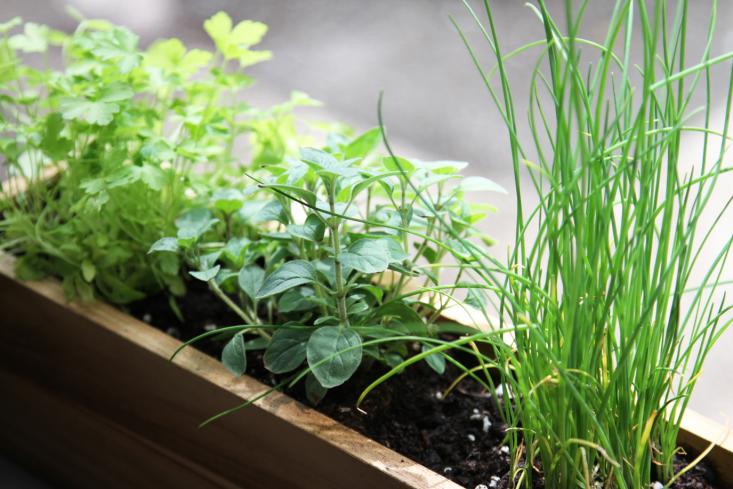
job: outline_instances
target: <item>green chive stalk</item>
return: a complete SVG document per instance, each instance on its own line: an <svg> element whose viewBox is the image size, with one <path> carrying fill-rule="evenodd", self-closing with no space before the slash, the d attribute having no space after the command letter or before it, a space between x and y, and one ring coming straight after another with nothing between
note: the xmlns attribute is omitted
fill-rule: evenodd
<svg viewBox="0 0 733 489"><path fill-rule="evenodd" d="M490 0L483 0L485 21L466 3L497 63L493 71L485 71L463 31L459 31L507 128L517 195L516 243L503 270L478 247L469 248L480 266L469 271L497 288L496 307L503 328L509 323L529 326L514 333L512 348L496 348L504 390L513 401L505 403L505 415L512 429L508 438L514 455L513 486L530 488L541 470L547 488L561 489L591 487L642 489L657 481L669 485L676 479L673 466L680 423L706 355L731 321L731 308L718 295L732 241L724 232L724 244L705 266L702 284L691 284L693 272L703 259L700 253L733 199L731 190L718 185L721 174L732 171L724 159L728 139L733 83L732 72L721 106L725 123L721 130L712 129L713 95L711 71L733 55L712 56L716 9L714 1L701 57L690 64L687 51L690 2L657 0L616 0L603 43L586 40L579 35L588 1L564 1L557 21L544 0L529 5L539 21L542 40L506 54L502 52ZM540 53L529 85L528 138L522 139L506 59ZM703 133L703 148L694 162L682 160L683 134L690 132ZM521 207L526 188L525 170L541 202L529 214ZM726 204L715 210L708 203L722 194ZM705 96L701 111L692 106L698 91ZM713 225L702 225L704 212L716 214ZM632 52L640 45L640 64L631 64ZM703 118L697 127L691 124L694 115Z"/></svg>

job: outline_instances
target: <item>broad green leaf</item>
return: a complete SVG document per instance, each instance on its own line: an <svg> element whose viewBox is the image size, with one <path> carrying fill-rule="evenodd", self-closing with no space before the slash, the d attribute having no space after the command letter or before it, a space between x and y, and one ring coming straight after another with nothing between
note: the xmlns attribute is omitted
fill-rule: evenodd
<svg viewBox="0 0 733 489"><path fill-rule="evenodd" d="M220 269L219 264L210 268L204 270L198 271L193 271L189 272L191 276L199 280L206 282L215 278L218 273Z"/></svg>
<svg viewBox="0 0 733 489"><path fill-rule="evenodd" d="M176 238L170 237L164 237L155 242L150 248L148 252L149 254L155 252L171 252L175 253L179 251L178 241Z"/></svg>
<svg viewBox="0 0 733 489"><path fill-rule="evenodd" d="M63 160L67 157L69 152L73 147L73 143L68 139L62 136L61 134L65 126L61 114L56 113L52 113L48 115L44 129L41 145L43 152L50 158L55 161Z"/></svg>
<svg viewBox="0 0 733 489"><path fill-rule="evenodd" d="M224 347L222 351L221 358L223 365L231 372L235 375L239 376L244 374L247 366L247 362L245 342L242 334L235 334Z"/></svg>
<svg viewBox="0 0 733 489"><path fill-rule="evenodd" d="M445 358L442 354L438 353L434 353L424 358L426 362L437 374L441 375L445 372L446 366L446 362ZM426 345L422 345L421 350L423 353L431 349L431 346Z"/></svg>
<svg viewBox="0 0 733 489"><path fill-rule="evenodd" d="M227 189L219 189L215 190L210 200L211 200L215 208L220 210L226 214L231 214L239 210L243 204L243 194L238 190L229 188Z"/></svg>
<svg viewBox="0 0 733 489"><path fill-rule="evenodd" d="M84 280L91 283L93 281L96 274L96 267L92 262L88 260L84 260L81 264L81 269Z"/></svg>
<svg viewBox="0 0 733 489"><path fill-rule="evenodd" d="M219 12L204 22L204 28L226 60L237 59L242 67L250 65L270 58L272 54L268 51L253 51L248 48L259 43L267 31L267 27L264 23L248 20L241 21L232 29L232 21L229 15L224 12Z"/></svg>
<svg viewBox="0 0 733 489"><path fill-rule="evenodd" d="M115 102L127 100L134 96L134 91L129 85L119 82L115 82L105 86L99 93L98 100L102 102Z"/></svg>
<svg viewBox="0 0 733 489"><path fill-rule="evenodd" d="M300 148L300 157L302 161L321 169L329 169L338 166L339 162L334 156L324 151L314 148L306 148Z"/></svg>
<svg viewBox="0 0 733 489"><path fill-rule="evenodd" d="M315 193L305 188L281 184L268 184L263 187L278 190L287 196L293 196L303 201L312 206L315 206L317 201L317 197Z"/></svg>
<svg viewBox="0 0 733 489"><path fill-rule="evenodd" d="M247 296L250 300L255 301L257 297L257 293L264 283L265 273L263 269L258 266L253 265L244 267L241 269L238 275L238 284L240 288Z"/></svg>
<svg viewBox="0 0 733 489"><path fill-rule="evenodd" d="M309 373L306 377L305 382L305 390L307 399L314 405L318 405L325 396L328 390L322 386L313 374Z"/></svg>
<svg viewBox="0 0 733 489"><path fill-rule="evenodd" d="M470 176L462 179L459 185L460 189L465 192L481 191L496 192L507 194L507 191L501 186L495 182L487 178L478 176Z"/></svg>
<svg viewBox="0 0 733 489"><path fill-rule="evenodd" d="M244 256L252 241L246 238L232 238L227 243L222 251L224 258L233 264L233 268L241 268L244 263Z"/></svg>
<svg viewBox="0 0 733 489"><path fill-rule="evenodd" d="M404 172L405 174L410 175L415 171L415 165L407 159L399 157L385 156L382 160L384 167L388 169L388 170Z"/></svg>
<svg viewBox="0 0 733 489"><path fill-rule="evenodd" d="M210 52L199 49L193 49L187 52L185 46L179 39L173 38L169 39L156 41L146 52L144 61L146 66L157 67L168 73L181 73L185 76L190 76L209 63L212 57Z"/></svg>
<svg viewBox="0 0 733 489"><path fill-rule="evenodd" d="M82 98L69 98L62 98L60 102L60 107L64 119L71 120L79 120L91 124L103 126L108 125L113 119L114 114L119 113L119 107L117 104L98 101L93 101Z"/></svg>
<svg viewBox="0 0 733 489"><path fill-rule="evenodd" d="M210 229L219 220L212 217L211 211L204 208L195 208L188 211L176 220L176 225L178 229L177 236L179 240L188 241L194 241L200 237Z"/></svg>
<svg viewBox="0 0 733 489"><path fill-rule="evenodd" d="M121 73L128 73L140 64L142 56L137 50L137 46L139 37L127 29L120 27L114 27L111 31L99 32L94 33L95 45L91 47L92 54L103 60L114 62Z"/></svg>
<svg viewBox="0 0 733 489"><path fill-rule="evenodd" d="M305 223L302 225L297 225L291 224L287 229L290 235L314 242L319 242L323 239L325 232L325 224L316 214L309 214L306 219Z"/></svg>
<svg viewBox="0 0 733 489"><path fill-rule="evenodd" d="M357 241L348 247L346 252L341 254L341 262L346 266L364 273L377 273L382 272L388 268L391 263L402 261L406 258L406 254L397 242L389 238L381 238L375 239L369 238L365 238Z"/></svg>
<svg viewBox="0 0 733 489"><path fill-rule="evenodd" d="M203 27L218 47L220 43L224 45L230 34L232 27L232 22L231 18L227 13L220 11L215 14L204 22Z"/></svg>
<svg viewBox="0 0 733 489"><path fill-rule="evenodd" d="M373 317L378 318L398 318L401 322L409 324L416 323L422 323L422 318L414 309L402 302L388 302L373 311Z"/></svg>
<svg viewBox="0 0 733 489"><path fill-rule="evenodd" d="M442 161L415 161L415 166L427 170L431 173L441 175L452 175L457 173L469 166L467 162L462 161L440 160Z"/></svg>
<svg viewBox="0 0 733 489"><path fill-rule="evenodd" d="M317 302L313 288L307 287L297 287L288 290L281 295L278 301L277 306L278 312L284 314L299 311L304 311L315 308L317 304Z"/></svg>
<svg viewBox="0 0 733 489"><path fill-rule="evenodd" d="M0 40L0 83L6 82L15 79L18 75L18 71L16 66L18 62L18 59L6 40Z"/></svg>
<svg viewBox="0 0 733 489"><path fill-rule="evenodd" d="M23 34L18 34L10 37L9 41L11 48L28 53L45 52L48 48L48 27L34 23L30 22L25 24Z"/></svg>
<svg viewBox="0 0 733 489"><path fill-rule="evenodd" d="M378 126L367 131L349 143L344 150L344 159L360 158L364 158L377 147L381 140L381 131Z"/></svg>
<svg viewBox="0 0 733 489"><path fill-rule="evenodd" d="M306 358L306 346L312 330L294 329L289 329L283 328L275 331L264 355L263 359L266 368L276 374L280 374L289 372L299 367Z"/></svg>
<svg viewBox="0 0 733 489"><path fill-rule="evenodd" d="M360 365L362 358L362 348L360 335L353 330L340 326L325 326L318 329L311 335L307 345L307 360L312 372L322 387L331 388L342 384L350 378Z"/></svg>
<svg viewBox="0 0 733 489"><path fill-rule="evenodd" d="M303 260L296 260L287 262L267 277L257 294L258 299L281 293L287 290L297 286L313 282L315 279L315 270L312 264Z"/></svg>

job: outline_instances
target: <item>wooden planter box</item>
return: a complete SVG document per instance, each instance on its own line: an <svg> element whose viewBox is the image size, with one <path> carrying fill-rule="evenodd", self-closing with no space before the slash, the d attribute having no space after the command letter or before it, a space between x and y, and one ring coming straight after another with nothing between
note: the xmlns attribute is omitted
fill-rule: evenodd
<svg viewBox="0 0 733 489"><path fill-rule="evenodd" d="M167 359L181 342L107 304L67 304L58 281L20 282L14 276L14 258L0 252L0 388L3 392L0 404L0 449L36 472L44 474L65 485L77 488L263 488L372 489L423 488L455 489L460 486L278 392L201 430L197 426L203 419L261 393L266 387L250 377L233 378L216 360L191 348L184 350L173 365ZM708 457L722 478L723 487L733 487L733 436L726 437L725 429L697 414L688 413L681 443L700 453L712 442L718 443Z"/></svg>

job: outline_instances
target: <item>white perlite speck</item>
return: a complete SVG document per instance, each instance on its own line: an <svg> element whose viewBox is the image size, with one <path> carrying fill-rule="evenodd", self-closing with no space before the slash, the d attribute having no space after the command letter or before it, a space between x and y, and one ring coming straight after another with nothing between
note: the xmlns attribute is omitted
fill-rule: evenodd
<svg viewBox="0 0 733 489"><path fill-rule="evenodd" d="M474 489L489 489L489 487L487 485L483 484L477 484Z"/></svg>
<svg viewBox="0 0 733 489"><path fill-rule="evenodd" d="M500 479L498 476L491 476L490 482L489 485L490 488L496 488Z"/></svg>
<svg viewBox="0 0 733 489"><path fill-rule="evenodd" d="M500 452L504 454L508 454L509 452L509 447L507 446L503 446L500 448Z"/></svg>
<svg viewBox="0 0 733 489"><path fill-rule="evenodd" d="M491 421L489 420L488 416L484 416L482 420L482 430L485 434L486 433L488 432L492 425Z"/></svg>
<svg viewBox="0 0 733 489"><path fill-rule="evenodd" d="M469 441L474 442L476 441L476 439L475 435L471 434L468 434L467 437Z"/></svg>
<svg viewBox="0 0 733 489"><path fill-rule="evenodd" d="M655 482L651 484L651 488L654 489L664 489L664 485L660 482L659 481L655 481Z"/></svg>

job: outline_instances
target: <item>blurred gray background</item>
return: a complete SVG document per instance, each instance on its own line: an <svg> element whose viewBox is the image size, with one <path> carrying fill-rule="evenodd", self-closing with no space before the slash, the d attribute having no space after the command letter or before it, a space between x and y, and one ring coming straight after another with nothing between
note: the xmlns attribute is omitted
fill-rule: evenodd
<svg viewBox="0 0 733 489"><path fill-rule="evenodd" d="M208 38L201 27L204 20L219 10L227 11L235 20L250 19L266 22L271 29L260 47L274 51L273 59L248 70L258 83L248 91L252 104L265 106L288 97L290 90L301 90L324 103L326 107L301 111L303 117L343 121L361 130L376 126L376 107L379 91L385 90L384 110L388 130L399 153L424 159L446 159L470 161L467 173L486 176L511 189L513 180L507 138L500 119L449 17L453 15L477 47L485 67L493 66L479 32L459 0L131 0L2 0L0 21L17 15L70 32L76 24L65 12L65 5L72 5L89 17L104 17L140 33L143 47L155 39L175 36L183 39L188 46L209 46ZM733 334L731 330L713 350L691 407L724 423L733 412ZM494 0L498 26L505 51L539 38L542 32L537 19L522 0ZM496 254L504 256L513 236L515 195L511 190L507 196L496 194L475 196L496 206L499 211L487 220L483 227L497 239ZM516 101L521 120L528 109L524 90L537 54L509 61L509 73L519 97ZM690 13L691 58L701 50L710 13L710 0L694 0ZM713 54L733 50L733 1L719 1L718 30ZM591 0L587 15L585 36L602 40L613 1ZM689 138L683 146L692 167L701 151L701 138ZM729 177L710 207L718 208L731 197L733 182ZM718 247L733 233L733 223L730 212L719 228ZM713 85L720 88L729 72L727 67L715 71ZM718 89L714 104L722 109L726 90ZM713 118L722 129L724 115L718 110Z"/></svg>

